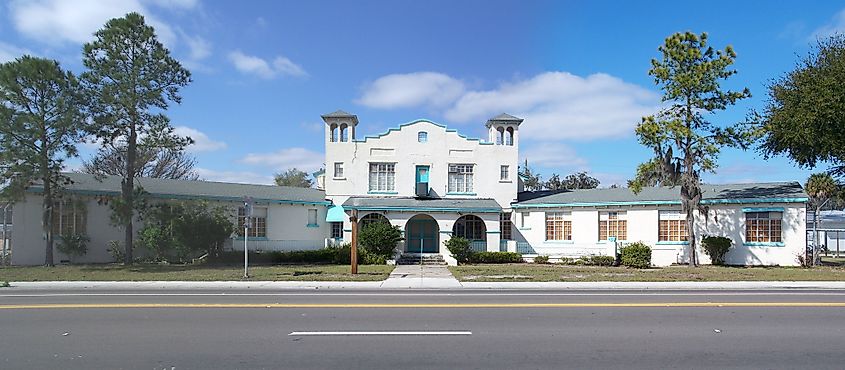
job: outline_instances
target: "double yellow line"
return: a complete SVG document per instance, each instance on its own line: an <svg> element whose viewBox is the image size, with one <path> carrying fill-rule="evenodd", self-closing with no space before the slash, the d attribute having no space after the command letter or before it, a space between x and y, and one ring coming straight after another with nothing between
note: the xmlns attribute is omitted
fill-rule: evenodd
<svg viewBox="0 0 845 370"><path fill-rule="evenodd" d="M0 305L0 310L45 309L142 309L165 308L185 308L189 309L202 308L326 308L429 308L437 309L442 308L638 308L735 307L845 307L845 302L664 302L660 303L442 303L411 303L387 304L377 303L141 303L69 304L18 304Z"/></svg>

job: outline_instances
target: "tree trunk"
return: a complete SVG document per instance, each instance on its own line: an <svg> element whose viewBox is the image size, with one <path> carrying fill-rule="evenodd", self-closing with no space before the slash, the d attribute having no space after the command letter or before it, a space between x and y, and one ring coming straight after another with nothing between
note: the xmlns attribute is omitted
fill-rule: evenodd
<svg viewBox="0 0 845 370"><path fill-rule="evenodd" d="M53 247L54 243L52 215L54 203L53 202L52 188L48 176L43 176L42 179L44 182L43 188L44 192L42 200L42 210L43 212L42 217L42 222L45 234L45 266L54 266Z"/></svg>
<svg viewBox="0 0 845 370"><path fill-rule="evenodd" d="M134 123L130 126L130 134L128 139L126 163L126 175L123 181L122 186L123 211L125 234L125 257L124 264L129 265L133 264L134 260L133 252L134 236L133 224L134 204L134 180L135 172L134 168L136 156L137 144L137 135Z"/></svg>
<svg viewBox="0 0 845 370"><path fill-rule="evenodd" d="M820 244L819 239L818 225L819 221L819 215L821 208L820 206L814 210L814 222L813 227L814 243L813 243L811 252L808 257L805 250L805 258L811 258L811 261L806 265L812 266L816 265L818 249Z"/></svg>
<svg viewBox="0 0 845 370"><path fill-rule="evenodd" d="M689 237L688 251L689 257L689 267L696 267L698 263L696 251L696 238L694 228L694 209L688 209L687 212L686 219Z"/></svg>

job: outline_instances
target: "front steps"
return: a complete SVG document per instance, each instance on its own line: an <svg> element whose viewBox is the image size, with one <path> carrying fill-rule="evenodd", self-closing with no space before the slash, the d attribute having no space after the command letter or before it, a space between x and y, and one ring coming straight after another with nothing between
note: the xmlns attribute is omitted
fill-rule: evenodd
<svg viewBox="0 0 845 370"><path fill-rule="evenodd" d="M436 253L428 254L408 253L404 253L397 261L397 265L447 265L447 264L442 255Z"/></svg>

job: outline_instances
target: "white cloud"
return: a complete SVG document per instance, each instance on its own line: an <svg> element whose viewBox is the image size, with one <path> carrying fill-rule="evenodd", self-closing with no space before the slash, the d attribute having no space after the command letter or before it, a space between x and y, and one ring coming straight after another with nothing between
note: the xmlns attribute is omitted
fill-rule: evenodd
<svg viewBox="0 0 845 370"><path fill-rule="evenodd" d="M542 142L540 143L520 143L520 165L527 159L531 168L538 167L555 168L555 171L571 170L584 171L588 170L586 160L578 156L574 149L566 145L555 143Z"/></svg>
<svg viewBox="0 0 845 370"><path fill-rule="evenodd" d="M145 15L147 22L154 27L161 41L166 44L172 45L176 40L175 34L171 27L150 14L140 0L105 1L91 0L35 0L33 1L16 1L9 4L9 8L14 26L18 32L30 38L50 44L60 44L65 42L82 43L92 41L94 32L99 29L110 19L123 16L130 12L138 12Z"/></svg>
<svg viewBox="0 0 845 370"><path fill-rule="evenodd" d="M500 112L507 112L524 118L526 123L520 130L521 137L542 140L577 139L594 139L630 135L642 116L655 112L659 100L656 94L646 89L606 74L595 74L583 77L564 72L546 72L525 80L502 84L494 90L467 92L445 114L445 118L461 122L481 122Z"/></svg>
<svg viewBox="0 0 845 370"><path fill-rule="evenodd" d="M440 107L452 103L464 93L465 88L464 83L445 74L433 72L417 72L405 74L393 74L381 77L365 86L363 95L356 102L368 107L388 109L395 108L404 108L418 106L429 106Z"/></svg>
<svg viewBox="0 0 845 370"><path fill-rule="evenodd" d="M308 76L304 69L287 58L282 56L277 56L271 63L259 57L245 54L238 50L229 53L229 58L237 70L249 74L253 74L265 79L271 79L283 75L298 77Z"/></svg>
<svg viewBox="0 0 845 370"><path fill-rule="evenodd" d="M219 171L203 168L195 168L194 170L202 180L236 183L259 184L266 184L271 185L274 183L272 175L264 175L252 172L240 171Z"/></svg>
<svg viewBox="0 0 845 370"><path fill-rule="evenodd" d="M212 46L209 41L199 36L192 36L186 33L182 29L178 29L180 35L182 39L188 47L189 51L189 56L192 61L199 61L206 58L211 55Z"/></svg>
<svg viewBox="0 0 845 370"><path fill-rule="evenodd" d="M204 133L192 128L184 126L178 126L174 128L174 134L181 136L187 136L193 139L194 143L186 148L187 151L194 152L206 152L224 149L228 146L225 142L212 140Z"/></svg>
<svg viewBox="0 0 845 370"><path fill-rule="evenodd" d="M197 0L149 0L153 4L159 6L163 8L174 9L192 9L198 7L199 1Z"/></svg>
<svg viewBox="0 0 845 370"><path fill-rule="evenodd" d="M324 160L324 154L304 148L298 147L282 149L271 153L251 153L246 155L241 161L242 163L270 168L275 171L283 171L294 167L307 172L316 170L322 167Z"/></svg>
<svg viewBox="0 0 845 370"><path fill-rule="evenodd" d="M26 54L32 55L32 52L26 49L20 48L10 44L0 42L0 63L3 63L14 60L17 58Z"/></svg>
<svg viewBox="0 0 845 370"><path fill-rule="evenodd" d="M810 38L814 40L831 36L837 33L845 33L845 9L843 9L834 16L831 21L824 25L818 28L811 34Z"/></svg>

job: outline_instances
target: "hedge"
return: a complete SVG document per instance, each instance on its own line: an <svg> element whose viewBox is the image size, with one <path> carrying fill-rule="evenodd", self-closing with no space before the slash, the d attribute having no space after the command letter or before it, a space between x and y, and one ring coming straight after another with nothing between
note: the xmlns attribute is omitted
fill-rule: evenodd
<svg viewBox="0 0 845 370"><path fill-rule="evenodd" d="M702 239L702 244L704 251L710 258L713 265L725 265L725 256L733 245L733 240L727 237L715 236L707 236Z"/></svg>
<svg viewBox="0 0 845 370"><path fill-rule="evenodd" d="M469 263L478 263L482 264L486 263L490 264L503 263L519 263L523 262L521 254L513 252L491 252L486 251L482 252L476 252L469 255Z"/></svg>
<svg viewBox="0 0 845 370"><path fill-rule="evenodd" d="M647 245L641 242L635 242L622 248L620 252L621 260L621 264L625 266L643 269L651 267L651 248Z"/></svg>

